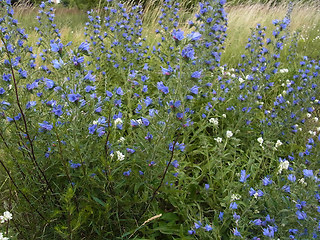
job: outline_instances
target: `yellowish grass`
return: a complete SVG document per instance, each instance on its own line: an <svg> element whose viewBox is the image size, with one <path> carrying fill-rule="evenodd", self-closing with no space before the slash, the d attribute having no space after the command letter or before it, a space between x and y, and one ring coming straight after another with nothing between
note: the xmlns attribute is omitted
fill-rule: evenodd
<svg viewBox="0 0 320 240"><path fill-rule="evenodd" d="M283 19L286 15L288 8L289 7L285 4L274 6L271 4L254 4L252 5L243 5L227 7L229 22L227 44L226 49L226 53L223 57L223 61L226 62L233 58L239 58L239 51L244 52L244 47L251 32L251 28L255 27L257 23L267 27L270 35L273 29L272 20L277 19ZM291 22L289 28L289 32L297 31L301 31L302 36L310 36L316 34L320 33L316 30L320 28L320 10L319 6L308 4L309 5L301 4L294 4L291 16ZM304 46L306 52L310 52L316 43L320 47L320 41L317 42L313 41L314 45ZM313 39L317 36L313 36ZM299 43L303 45L303 42Z"/></svg>
<svg viewBox="0 0 320 240"><path fill-rule="evenodd" d="M222 57L222 63L238 63L241 53L244 53L244 47L251 32L251 28L255 27L257 23L267 27L268 34L271 35L273 27L272 20L277 19L284 19L288 8L287 4L273 5L272 3L266 4L255 4L247 5L227 6L226 10L228 14L228 36L226 44L226 49ZM305 55L309 55L316 56L314 49L320 49L320 6L311 3L307 4L294 3L293 10L291 16L291 23L289 29L290 32L301 30L301 38L299 42L301 52L305 52ZM59 7L56 11L56 16L57 24L62 35L62 39L65 43L71 41L77 45L84 40L84 24L87 20L85 13L75 9L67 9ZM144 29L144 33L149 41L148 44L152 45L158 40L155 36L154 30L158 28L157 24L161 11L161 6L157 5L152 1L148 1L145 7L143 19L145 24ZM32 31L36 22L35 18L37 10L32 7L20 7L15 9L17 17L29 33L32 40L35 40L35 35ZM180 17L182 21L180 26L184 28L185 21L193 18L198 8L195 8L194 11L181 10ZM130 2L128 2L128 8L130 8ZM185 9L182 4L181 9Z"/></svg>

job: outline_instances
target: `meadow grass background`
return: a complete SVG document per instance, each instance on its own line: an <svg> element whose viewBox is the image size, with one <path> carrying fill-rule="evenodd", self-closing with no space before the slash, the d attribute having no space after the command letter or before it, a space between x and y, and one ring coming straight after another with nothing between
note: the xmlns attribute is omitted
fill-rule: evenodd
<svg viewBox="0 0 320 240"><path fill-rule="evenodd" d="M263 26L266 26L270 34L273 28L272 20L277 19L283 19L288 10L288 2L270 1L266 3L258 3L255 1L236 1L228 2L227 0L226 11L228 14L228 28L227 32L228 36L225 45L225 50L222 55L222 64L227 64L234 67L240 60L241 54L245 52L244 47L252 29L259 23ZM320 54L318 50L320 47L320 7L317 1L298 1L293 3L293 8L291 16L291 22L288 31L292 33L296 31L300 32L299 37L297 54L302 56L306 55L314 59L320 59ZM61 33L62 39L65 43L71 41L77 46L85 39L84 32L84 25L87 20L87 15L86 11L73 8L66 8L61 5L56 5L56 22ZM157 39L154 32L160 13L160 5L156 5L153 1L149 1L144 10L144 34L147 38L148 44L152 45L156 43ZM21 24L29 33L31 42L35 40L36 36L33 28L36 24L37 6L21 5L15 8L15 14ZM193 18L199 7L187 8L190 3L189 1L183 1L181 8L181 23L185 24L188 20ZM286 57L287 49L285 45L285 51L282 57Z"/></svg>

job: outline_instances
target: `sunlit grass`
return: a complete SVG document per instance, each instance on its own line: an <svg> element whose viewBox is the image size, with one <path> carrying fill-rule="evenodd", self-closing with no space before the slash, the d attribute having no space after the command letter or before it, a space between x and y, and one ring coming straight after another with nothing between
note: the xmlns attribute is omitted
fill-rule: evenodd
<svg viewBox="0 0 320 240"><path fill-rule="evenodd" d="M222 64L236 65L240 60L241 53L244 53L244 47L252 29L259 23L271 32L273 28L272 20L285 18L288 8L288 4L284 3L275 5L271 3L265 4L251 4L227 5L226 10L228 14L228 26L226 48L222 56ZM320 58L319 52L314 49L320 49L320 8L316 4L308 3L307 4L295 3L293 9L291 16L291 23L289 29L290 32L298 31L301 32L299 39L298 55L306 55L316 59ZM66 43L72 41L75 45L79 44L85 39L83 26L87 19L86 12L75 9L69 9L57 6L56 13L56 23L61 33L62 40ZM155 44L158 39L155 35L154 31L157 27L157 22L160 15L160 6L150 3L145 6L143 19L144 21L144 35L147 37L149 46ZM15 9L16 16L22 25L27 30L32 42L37 38L34 30L37 20L36 21L37 8L28 6L20 6ZM191 19L199 8L196 7L192 10L187 11L185 6L190 3L186 0L181 6L181 11L180 15L181 21L181 27L184 28L187 19Z"/></svg>

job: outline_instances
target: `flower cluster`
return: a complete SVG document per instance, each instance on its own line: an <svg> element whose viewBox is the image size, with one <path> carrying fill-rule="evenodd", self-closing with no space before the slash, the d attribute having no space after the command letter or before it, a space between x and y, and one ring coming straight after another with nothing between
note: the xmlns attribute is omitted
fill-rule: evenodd
<svg viewBox="0 0 320 240"><path fill-rule="evenodd" d="M41 237L71 239L107 239L132 237L165 239L170 235L178 236L182 239L270 239L276 238L301 239L318 239L320 230L319 159L320 155L319 91L320 62L306 56L290 58L296 64L290 64L283 56L291 38L288 28L290 16L274 21L274 29L269 30L259 24L253 29L239 64L235 66L220 65L227 34L227 16L224 8L225 0L214 0L200 3L199 11L187 23L181 15L180 3L164 0L152 39L145 37L143 7L106 0L100 10L89 10L83 41L77 45L63 40L55 20L55 11L50 0L41 3L34 34L37 39L34 43L15 18L10 1L0 0L0 143L0 163L4 192L0 195L15 207L10 208L17 220L15 226L20 238L28 239ZM2 223L8 224L12 213L6 212L0 218Z"/></svg>

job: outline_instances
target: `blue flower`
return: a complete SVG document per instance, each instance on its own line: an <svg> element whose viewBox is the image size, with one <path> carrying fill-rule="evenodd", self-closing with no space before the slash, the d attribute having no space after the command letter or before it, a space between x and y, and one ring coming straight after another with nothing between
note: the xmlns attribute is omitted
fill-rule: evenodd
<svg viewBox="0 0 320 240"><path fill-rule="evenodd" d="M3 80L8 82L12 80L11 79L12 75L10 74L5 74L5 72L2 76L2 78Z"/></svg>
<svg viewBox="0 0 320 240"><path fill-rule="evenodd" d="M219 212L219 216L218 217L220 221L223 221L224 212Z"/></svg>
<svg viewBox="0 0 320 240"><path fill-rule="evenodd" d="M168 75L166 76L172 75L170 74L174 71L173 70L170 65L167 70L165 67L164 69L161 65L162 73L164 75Z"/></svg>
<svg viewBox="0 0 320 240"><path fill-rule="evenodd" d="M304 169L303 172L303 173L306 178L310 177L313 177L313 170Z"/></svg>
<svg viewBox="0 0 320 240"><path fill-rule="evenodd" d="M273 181L268 177L265 177L262 181L264 186L266 186L272 184Z"/></svg>
<svg viewBox="0 0 320 240"><path fill-rule="evenodd" d="M53 125L46 121L43 121L43 123L38 123L41 128L38 130L43 131L51 131L53 127Z"/></svg>
<svg viewBox="0 0 320 240"><path fill-rule="evenodd" d="M126 148L127 152L132 154L136 151L133 149L127 148L127 150Z"/></svg>
<svg viewBox="0 0 320 240"><path fill-rule="evenodd" d="M188 33L187 38L190 39L192 41L196 41L200 40L200 39L202 35L198 32L193 32L189 34Z"/></svg>
<svg viewBox="0 0 320 240"><path fill-rule="evenodd" d="M152 104L153 101L148 95L145 100L146 107L147 107Z"/></svg>
<svg viewBox="0 0 320 240"><path fill-rule="evenodd" d="M214 229L209 225L208 224L205 226L205 230L208 231L212 231Z"/></svg>
<svg viewBox="0 0 320 240"><path fill-rule="evenodd" d="M233 232L234 232L234 236L237 236L242 237L240 233L236 227Z"/></svg>
<svg viewBox="0 0 320 240"><path fill-rule="evenodd" d="M275 238L274 237L275 228L271 226L266 227L268 228L263 228L263 235L271 238Z"/></svg>
<svg viewBox="0 0 320 240"><path fill-rule="evenodd" d="M133 119L131 119L130 122L132 127L138 127L139 125L138 121L137 121Z"/></svg>
<svg viewBox="0 0 320 240"><path fill-rule="evenodd" d="M195 85L196 86L193 86L190 90L190 92L194 94L198 94L199 90L199 87Z"/></svg>
<svg viewBox="0 0 320 240"><path fill-rule="evenodd" d="M90 50L90 44L87 42L82 42L78 48L80 51L87 52Z"/></svg>
<svg viewBox="0 0 320 240"><path fill-rule="evenodd" d="M56 60L58 59L56 59L52 61L53 67L57 69L61 68L61 66L65 63L61 60L63 59Z"/></svg>
<svg viewBox="0 0 320 240"><path fill-rule="evenodd" d="M94 133L96 129L97 125L93 124L94 125L90 125L88 129L89 129L89 133L91 134L95 134Z"/></svg>
<svg viewBox="0 0 320 240"><path fill-rule="evenodd" d="M26 109L30 109L32 107L36 106L36 101L29 101L26 105Z"/></svg>
<svg viewBox="0 0 320 240"><path fill-rule="evenodd" d="M240 179L239 181L243 183L246 182L247 178L250 177L250 174L246 175L246 170L241 170Z"/></svg>
<svg viewBox="0 0 320 240"><path fill-rule="evenodd" d="M174 160L171 164L174 168L178 168L179 166L179 164L177 160Z"/></svg>
<svg viewBox="0 0 320 240"><path fill-rule="evenodd" d="M116 93L119 95L124 95L124 93L121 88L122 87L120 87L116 89Z"/></svg>
<svg viewBox="0 0 320 240"><path fill-rule="evenodd" d="M80 167L82 165L79 163L73 163L73 162L71 159L69 162L71 168L76 169Z"/></svg>
<svg viewBox="0 0 320 240"><path fill-rule="evenodd" d="M252 223L258 226L261 226L262 224L262 220L258 219L256 219L252 221Z"/></svg>
<svg viewBox="0 0 320 240"><path fill-rule="evenodd" d="M27 71L20 69L18 71L21 77L23 78L27 78L28 74L27 75Z"/></svg>
<svg viewBox="0 0 320 240"><path fill-rule="evenodd" d="M83 80L87 80L92 82L96 82L95 81L96 76L94 75L92 75L92 71L89 71L83 79Z"/></svg>
<svg viewBox="0 0 320 240"><path fill-rule="evenodd" d="M229 208L233 209L237 209L238 207L237 203L235 202L233 202L231 203Z"/></svg>
<svg viewBox="0 0 320 240"><path fill-rule="evenodd" d="M201 78L201 71L196 71L191 74L191 78L197 79Z"/></svg>
<svg viewBox="0 0 320 240"><path fill-rule="evenodd" d="M158 90L159 90L165 94L168 94L169 92L169 88L164 85L162 81L160 82L158 82L157 85Z"/></svg>
<svg viewBox="0 0 320 240"><path fill-rule="evenodd" d="M299 220L303 220L307 218L307 214L303 211L298 211L300 210L296 211L296 215Z"/></svg>
<svg viewBox="0 0 320 240"><path fill-rule="evenodd" d="M150 141L151 140L153 139L153 135L148 132L146 137L145 138L145 139Z"/></svg>
<svg viewBox="0 0 320 240"><path fill-rule="evenodd" d="M194 58L195 52L192 46L190 45L189 45L187 46L183 49L182 50L181 54L184 58L193 60L195 57Z"/></svg>
<svg viewBox="0 0 320 240"><path fill-rule="evenodd" d="M291 174L289 174L288 177L287 177L289 181L294 182L296 181L296 179L295 175Z"/></svg>
<svg viewBox="0 0 320 240"><path fill-rule="evenodd" d="M290 186L284 185L281 189L286 192L289 193L290 193Z"/></svg>
<svg viewBox="0 0 320 240"><path fill-rule="evenodd" d="M63 44L61 43L50 43L52 53L53 52L60 52L62 50L63 46Z"/></svg>
<svg viewBox="0 0 320 240"><path fill-rule="evenodd" d="M79 101L79 100L81 96L80 94L72 94L74 93L68 95L68 100L71 102L75 102Z"/></svg>
<svg viewBox="0 0 320 240"><path fill-rule="evenodd" d="M195 227L195 229L199 229L202 225L203 224L199 221L194 223Z"/></svg>
<svg viewBox="0 0 320 240"><path fill-rule="evenodd" d="M141 119L143 124L146 126L149 126L150 122L147 118L142 117Z"/></svg>
<svg viewBox="0 0 320 240"><path fill-rule="evenodd" d="M55 85L54 81L50 79L45 78L44 80L46 85L47 89L52 89Z"/></svg>
<svg viewBox="0 0 320 240"><path fill-rule="evenodd" d="M177 41L181 41L184 37L184 33L183 31L179 29L180 30L176 30L174 29L171 35L172 35L173 39Z"/></svg>

